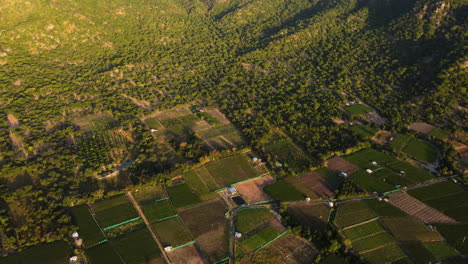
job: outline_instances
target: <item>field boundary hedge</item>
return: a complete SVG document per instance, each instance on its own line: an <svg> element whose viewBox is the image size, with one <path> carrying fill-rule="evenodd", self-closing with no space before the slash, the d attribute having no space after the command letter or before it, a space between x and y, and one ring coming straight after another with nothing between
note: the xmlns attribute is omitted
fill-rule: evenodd
<svg viewBox="0 0 468 264"><path fill-rule="evenodd" d="M190 245L195 243L197 241L193 240L191 241L186 243L172 248L172 250L174 250Z"/></svg>

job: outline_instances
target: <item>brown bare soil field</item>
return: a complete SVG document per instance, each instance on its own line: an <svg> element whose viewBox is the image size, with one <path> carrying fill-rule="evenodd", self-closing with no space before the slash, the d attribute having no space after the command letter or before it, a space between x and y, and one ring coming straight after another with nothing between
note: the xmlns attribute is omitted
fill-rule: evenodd
<svg viewBox="0 0 468 264"><path fill-rule="evenodd" d="M10 113L11 114L7 114L7 119L9 124L9 128L11 128L11 129L15 128L19 126L19 122L17 118L12 114Z"/></svg>
<svg viewBox="0 0 468 264"><path fill-rule="evenodd" d="M391 195L389 199L390 204L400 209L408 214L413 216L422 221L426 223L436 223L453 224L457 223L457 221L435 209L431 207L404 192L393 195Z"/></svg>
<svg viewBox="0 0 468 264"><path fill-rule="evenodd" d="M320 175L314 172L309 172L309 173L299 176L299 177L303 184L315 192L318 196L323 197L329 197L333 196L333 191L323 179Z"/></svg>
<svg viewBox="0 0 468 264"><path fill-rule="evenodd" d="M300 223L308 226L312 228L317 230L321 230L325 228L329 216L330 208L325 204L318 204L314 205L308 204L298 204L296 205L292 205L288 207L288 213L295 217Z"/></svg>
<svg viewBox="0 0 468 264"><path fill-rule="evenodd" d="M301 238L297 236L292 234L288 234L280 238L268 246L264 249L258 252L252 257L251 262L245 262L248 263L257 263L288 264L304 264L313 263L313 261L316 257L318 252L313 246L313 245Z"/></svg>
<svg viewBox="0 0 468 264"><path fill-rule="evenodd" d="M179 215L183 220L185 224L194 237L200 247L210 260L212 262L225 258L228 254L228 223L225 217L226 208L222 200L218 198L206 202L197 206L191 208L179 210Z"/></svg>
<svg viewBox="0 0 468 264"><path fill-rule="evenodd" d="M431 125L426 123L416 122L414 123L412 123L409 127L408 125L408 129L421 133L426 135L430 133L434 128L435 127Z"/></svg>
<svg viewBox="0 0 468 264"><path fill-rule="evenodd" d="M282 233L286 231L287 229L282 225L281 221L276 218L275 218L268 222L269 225L275 229L280 233Z"/></svg>
<svg viewBox="0 0 468 264"><path fill-rule="evenodd" d="M242 196L247 203L250 204L263 201L270 200L272 199L263 191L264 187L276 181L274 178L268 175L263 177L245 182L235 185L235 187Z"/></svg>
<svg viewBox="0 0 468 264"><path fill-rule="evenodd" d="M333 118L332 121L337 124L344 124L347 122L345 120L338 118Z"/></svg>
<svg viewBox="0 0 468 264"><path fill-rule="evenodd" d="M327 160L327 167L332 170L338 172L344 172L348 174L348 176L355 172L359 170L359 168L355 165L344 159L337 156L334 157Z"/></svg>
<svg viewBox="0 0 468 264"><path fill-rule="evenodd" d="M217 109L207 109L206 112L212 116L218 121L223 124L230 124L230 122L223 113L222 113Z"/></svg>
<svg viewBox="0 0 468 264"><path fill-rule="evenodd" d="M371 140L377 143L382 145L390 143L390 138L392 137L392 133L389 131L381 130L377 132Z"/></svg>
<svg viewBox="0 0 468 264"><path fill-rule="evenodd" d="M468 146L465 146L467 145L454 141L450 140L448 141L452 146L458 153L463 161L468 161Z"/></svg>
<svg viewBox="0 0 468 264"><path fill-rule="evenodd" d="M208 264L208 262L202 255L200 251L196 245L195 244L191 244L184 247L168 252L168 255L173 264Z"/></svg>
<svg viewBox="0 0 468 264"><path fill-rule="evenodd" d="M374 111L364 115L365 118L369 121L374 123L378 125L383 125L385 124L387 120L379 115L376 111Z"/></svg>

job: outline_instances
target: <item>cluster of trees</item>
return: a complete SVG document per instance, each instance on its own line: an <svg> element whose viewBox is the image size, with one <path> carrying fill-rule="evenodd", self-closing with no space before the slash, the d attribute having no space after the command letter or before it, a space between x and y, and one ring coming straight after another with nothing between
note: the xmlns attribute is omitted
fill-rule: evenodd
<svg viewBox="0 0 468 264"><path fill-rule="evenodd" d="M72 227L65 211L71 205L98 198L132 184L152 181L164 184L166 174L182 166L185 159L196 161L208 155L198 138L189 135L185 143L172 142L176 154L164 151L140 120L142 115L195 101L218 106L242 132L254 150L263 157L269 156L262 146L276 138L275 129L283 131L302 149L318 160L323 160L332 154L359 148L362 144L347 127L334 123L331 119L342 117L341 104L349 96L358 97L389 120L383 128L401 129L414 120L436 121L448 130L458 129L465 119L467 77L462 66L465 60L463 38L467 26L464 18L465 2L454 0L392 0L388 1L328 0L269 0L203 1L197 0L131 1L81 1L70 0L62 2L45 1L29 2L27 10L19 10L22 4L6 5L0 17L0 64L0 139L0 254L34 244L68 236ZM80 160L74 144L82 133L73 120L77 117L108 111L122 126L132 126L135 164L129 167L117 181L97 182L94 171L80 169Z"/></svg>

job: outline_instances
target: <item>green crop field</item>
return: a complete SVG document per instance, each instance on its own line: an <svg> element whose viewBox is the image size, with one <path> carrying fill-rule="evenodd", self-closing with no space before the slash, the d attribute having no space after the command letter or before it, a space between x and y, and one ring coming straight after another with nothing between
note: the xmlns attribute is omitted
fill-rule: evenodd
<svg viewBox="0 0 468 264"><path fill-rule="evenodd" d="M403 152L404 152L417 159L423 161L431 163L434 163L437 159L438 153L438 149L433 145L427 142L417 139L411 139L407 146L404 148Z"/></svg>
<svg viewBox="0 0 468 264"><path fill-rule="evenodd" d="M151 261L160 257L161 253L156 243L147 228L145 226L140 229L123 235L117 238L112 240L112 244L127 264L138 264L151 262Z"/></svg>
<svg viewBox="0 0 468 264"><path fill-rule="evenodd" d="M344 181L344 178L340 176L339 175L338 173L327 168L321 168L314 171L314 172L318 174L323 178L326 183L332 190L336 190Z"/></svg>
<svg viewBox="0 0 468 264"><path fill-rule="evenodd" d="M392 263L398 260L407 258L406 254L405 254L399 246L395 243L390 243L383 247L369 252L364 254L363 255L364 259L368 262L372 264L391 263Z"/></svg>
<svg viewBox="0 0 468 264"><path fill-rule="evenodd" d="M228 222L225 215L227 209L223 201L219 199L208 201L198 206L191 208L182 210L178 213L187 227L194 237L200 247L207 256L211 262L215 262L225 258L228 254L228 245L229 241L228 236Z"/></svg>
<svg viewBox="0 0 468 264"><path fill-rule="evenodd" d="M382 152L372 149L368 148L351 154L344 157L345 159L363 169L372 169L374 170L383 166L393 163L398 162L398 159L388 155L386 153ZM378 165L373 165L371 161L376 161Z"/></svg>
<svg viewBox="0 0 468 264"><path fill-rule="evenodd" d="M230 124L226 124L228 125L222 125L216 126L212 128L207 130L199 131L198 134L202 139L207 139L215 137L229 134L233 133L237 133L237 132L236 128L232 125Z"/></svg>
<svg viewBox="0 0 468 264"><path fill-rule="evenodd" d="M353 249L354 249L359 252L365 251L380 247L386 244L390 243L394 243L394 241L392 237L387 233L381 233L374 235L357 240L353 241L352 244Z"/></svg>
<svg viewBox="0 0 468 264"><path fill-rule="evenodd" d="M148 118L144 120L144 123L151 129L156 129L158 130L164 128L160 121L157 118L153 117L152 118Z"/></svg>
<svg viewBox="0 0 468 264"><path fill-rule="evenodd" d="M357 224L370 219L377 217L378 215L372 210L362 201L353 201L342 204L338 205L336 215L334 220L334 224L340 229L351 225Z"/></svg>
<svg viewBox="0 0 468 264"><path fill-rule="evenodd" d="M59 264L68 263L70 254L72 254L72 249L65 241L61 240L50 243L42 244L28 248L24 250L19 253L11 254L5 257L0 257L0 263L7 264L26 264L30 263L41 264Z"/></svg>
<svg viewBox="0 0 468 264"><path fill-rule="evenodd" d="M365 114L373 111L372 110L372 109L363 104L354 104L356 105L347 106L343 106L344 111L345 110L352 115L358 115Z"/></svg>
<svg viewBox="0 0 468 264"><path fill-rule="evenodd" d="M429 250L425 247L423 243L419 241L403 241L405 242L400 242L400 244L402 248L409 256L415 263L437 263L436 259Z"/></svg>
<svg viewBox="0 0 468 264"><path fill-rule="evenodd" d="M441 129L437 127L434 127L434 128L428 135L436 138L442 140L444 140L450 137L450 134Z"/></svg>
<svg viewBox="0 0 468 264"><path fill-rule="evenodd" d="M377 174L370 174L363 170L360 170L352 175L351 178L353 182L359 186L359 187L368 192L374 192L382 193L390 191L396 189L395 186L385 181L377 176Z"/></svg>
<svg viewBox="0 0 468 264"><path fill-rule="evenodd" d="M189 242L193 240L189 231L185 227L179 217L175 217L169 219L157 222L151 224L151 229L156 232L159 237L161 242L164 247L169 246L173 246L173 247L181 245Z"/></svg>
<svg viewBox="0 0 468 264"><path fill-rule="evenodd" d="M253 251L259 248L265 244L276 238L279 234L277 230L270 226L267 226L255 234L240 242L241 247L245 248L249 251Z"/></svg>
<svg viewBox="0 0 468 264"><path fill-rule="evenodd" d="M267 186L263 189L269 196L278 201L282 202L293 201L304 200L306 197L303 193L299 192L294 186L289 183L285 181L278 181L274 183Z"/></svg>
<svg viewBox="0 0 468 264"><path fill-rule="evenodd" d="M85 246L88 247L92 246L101 241L105 239L104 235L91 214L87 205L82 205L80 206L71 208L72 218L74 223L78 226L79 230L78 231L80 236L83 240Z"/></svg>
<svg viewBox="0 0 468 264"><path fill-rule="evenodd" d="M235 155L227 158L206 164L205 166L209 172L216 181L219 188L226 187L234 183L252 178L259 176L259 173L253 166L245 155Z"/></svg>
<svg viewBox="0 0 468 264"><path fill-rule="evenodd" d="M414 197L424 202L430 206L433 207L447 215L461 222L468 222L468 187L456 184L450 181L446 181L422 188L409 191L408 193Z"/></svg>
<svg viewBox="0 0 468 264"><path fill-rule="evenodd" d="M374 128L373 128L366 125L357 124L359 125L355 125L351 126L351 130L358 134L367 139L371 138L376 134L378 130Z"/></svg>
<svg viewBox="0 0 468 264"><path fill-rule="evenodd" d="M113 246L108 242L104 242L106 243L100 244L98 245L88 249L85 251L88 258L91 264L111 263L115 263L117 264L121 263L123 264L124 263Z"/></svg>
<svg viewBox="0 0 468 264"><path fill-rule="evenodd" d="M386 217L402 217L407 216L407 214L399 209L386 202L377 200L375 199L371 199L367 200L363 200L362 202L370 208L373 212L379 216Z"/></svg>
<svg viewBox="0 0 468 264"><path fill-rule="evenodd" d="M328 219L330 212L330 208L325 204L312 205L306 204L301 204L299 205L294 205L288 206L288 214L292 216L296 219L302 224L310 227L314 230L322 230L326 227Z"/></svg>
<svg viewBox="0 0 468 264"><path fill-rule="evenodd" d="M406 178L410 180L415 183L418 182L423 182L434 178L434 176L428 171L426 169L420 168L415 167L406 162L402 161L400 162L394 163L387 165L387 167L393 170L397 173L399 173L403 170L402 178Z"/></svg>
<svg viewBox="0 0 468 264"><path fill-rule="evenodd" d="M237 215L236 230L239 232L246 234L250 232L266 222L271 220L275 218L275 215L270 211L266 209L249 209L240 211Z"/></svg>
<svg viewBox="0 0 468 264"><path fill-rule="evenodd" d="M457 249L461 254L466 255L468 254L468 224L463 224L459 225L437 225L437 229L445 238L449 244Z"/></svg>
<svg viewBox="0 0 468 264"><path fill-rule="evenodd" d="M410 195L424 202L430 200L440 198L446 196L462 193L464 190L461 186L450 181L444 181L439 183L433 184L425 187L412 190L408 191Z"/></svg>
<svg viewBox="0 0 468 264"><path fill-rule="evenodd" d="M393 151L401 152L407 145L412 138L412 137L407 136L400 134L399 134L391 141L390 146Z"/></svg>
<svg viewBox="0 0 468 264"><path fill-rule="evenodd" d="M433 241L440 241L444 238L436 231L429 228L422 222L414 218L410 217L400 217L398 218L383 218L383 223L392 234L396 240L405 241L414 241L416 240L424 242Z"/></svg>
<svg viewBox="0 0 468 264"><path fill-rule="evenodd" d="M176 214L169 200L170 199L165 199L155 202L150 202L142 203L141 206L142 210L149 222L152 222L157 221L164 218L172 216Z"/></svg>
<svg viewBox="0 0 468 264"><path fill-rule="evenodd" d="M206 167L202 167L196 170L201 180L205 183L207 187L210 191L214 191L221 188L217 183Z"/></svg>
<svg viewBox="0 0 468 264"><path fill-rule="evenodd" d="M385 232L385 230L382 226L378 221L374 221L367 223L343 230L343 233L346 238L353 242L353 241L364 238L368 236L374 235Z"/></svg>
<svg viewBox="0 0 468 264"><path fill-rule="evenodd" d="M198 196L204 200L208 200L216 197L215 193L211 192L207 185L202 181L200 177L196 171L192 171L185 173L183 177L188 186L194 191L195 191Z"/></svg>
<svg viewBox="0 0 468 264"><path fill-rule="evenodd" d="M93 210L96 208L100 210L95 211L96 218L102 228L108 227L134 218L138 217L138 214L133 205L130 201L126 199L126 202L109 207L112 201L112 199L104 201L106 206L102 206L99 202L92 206ZM115 198L119 200L122 198L118 197L119 198Z"/></svg>
<svg viewBox="0 0 468 264"><path fill-rule="evenodd" d="M287 167L297 173L303 172L311 167L315 162L315 161L310 158L305 152L293 143L285 139L283 139L275 142L269 143L265 146L266 150L276 156L279 161L284 164L283 166Z"/></svg>
<svg viewBox="0 0 468 264"><path fill-rule="evenodd" d="M442 262L451 258L459 256L459 253L451 247L448 243L444 241L439 241L441 242L431 242L423 243L424 245L432 254L437 260L437 261Z"/></svg>
<svg viewBox="0 0 468 264"><path fill-rule="evenodd" d="M158 200L166 197L165 193L163 188L159 186L152 186L147 188L146 188L133 193L134 198L140 203L141 203Z"/></svg>
<svg viewBox="0 0 468 264"><path fill-rule="evenodd" d="M192 191L190 187L186 184L181 184L176 186L168 188L167 189L168 194L175 208L180 208L192 206L201 202L201 200L196 194L192 193Z"/></svg>

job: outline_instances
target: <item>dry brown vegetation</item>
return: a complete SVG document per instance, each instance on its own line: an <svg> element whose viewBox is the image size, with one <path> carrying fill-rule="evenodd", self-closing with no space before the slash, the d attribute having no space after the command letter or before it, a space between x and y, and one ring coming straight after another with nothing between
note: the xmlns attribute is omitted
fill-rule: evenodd
<svg viewBox="0 0 468 264"><path fill-rule="evenodd" d="M412 123L409 127L408 125L408 129L421 133L426 135L430 133L434 128L435 127L431 125L426 123L418 122L414 122L416 123Z"/></svg>
<svg viewBox="0 0 468 264"><path fill-rule="evenodd" d="M390 140L392 136L392 133L389 131L381 130L377 132L371 140L379 144L384 145L390 143Z"/></svg>
<svg viewBox="0 0 468 264"><path fill-rule="evenodd" d="M7 113L7 119L9 124L9 128L14 129L12 128L17 128L19 126L19 122L18 120L13 114L9 113L8 115Z"/></svg>
<svg viewBox="0 0 468 264"><path fill-rule="evenodd" d="M242 196L247 203L250 204L263 201L269 200L271 199L267 194L263 192L263 188L271 183L276 182L274 178L270 176L265 176L260 178L252 180L235 185L235 187Z"/></svg>
<svg viewBox="0 0 468 264"><path fill-rule="evenodd" d="M359 170L357 166L342 158L337 156L334 157L327 160L327 167L331 170L338 172L344 172L349 175Z"/></svg>
<svg viewBox="0 0 468 264"><path fill-rule="evenodd" d="M184 247L168 252L168 256L172 262L172 263L177 264L208 264L208 262L202 255L200 251L196 245L195 244L191 244Z"/></svg>

